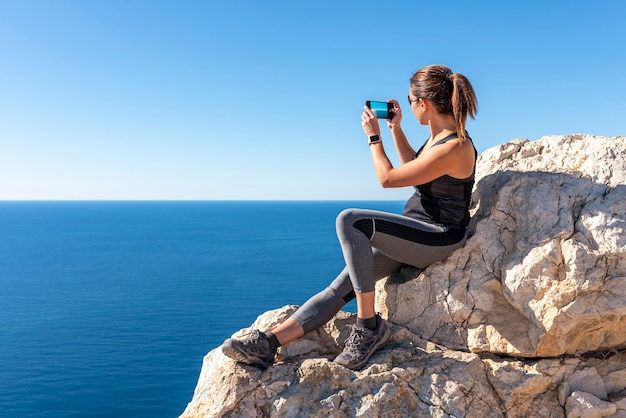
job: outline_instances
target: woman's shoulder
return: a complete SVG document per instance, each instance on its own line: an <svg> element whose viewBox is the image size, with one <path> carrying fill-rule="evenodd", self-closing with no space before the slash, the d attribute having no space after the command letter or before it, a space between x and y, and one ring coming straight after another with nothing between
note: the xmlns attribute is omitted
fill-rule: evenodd
<svg viewBox="0 0 626 418"><path fill-rule="evenodd" d="M461 179L467 178L473 174L476 158L476 151L470 137L462 138L455 134L451 134L439 140L429 148L427 154L430 158L432 162L437 164L444 170L445 174L454 178Z"/></svg>
<svg viewBox="0 0 626 418"><path fill-rule="evenodd" d="M474 152L474 147L472 141L468 138L461 138L455 134L440 140L431 147L434 151L438 151L444 154L453 154L453 155L466 153L469 151Z"/></svg>
<svg viewBox="0 0 626 418"><path fill-rule="evenodd" d="M477 156L477 152L472 142L469 138L462 139L460 138L452 142L449 152L449 157L451 161L450 167L449 176L459 179L464 179L471 176L474 173Z"/></svg>

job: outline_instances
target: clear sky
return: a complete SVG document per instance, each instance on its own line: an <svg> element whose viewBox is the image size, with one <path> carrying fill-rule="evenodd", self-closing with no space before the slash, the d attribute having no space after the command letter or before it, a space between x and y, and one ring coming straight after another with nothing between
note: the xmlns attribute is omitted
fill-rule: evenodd
<svg viewBox="0 0 626 418"><path fill-rule="evenodd" d="M365 100L397 99L405 104L411 75L422 66L440 62L469 77L477 93L480 108L476 120L467 124L479 152L519 137L534 140L546 135L580 133L608 136L626 135L626 58L625 1L331 1L0 0L0 200L183 199L407 199L411 189L383 190L376 181L360 117ZM404 108L403 128L416 149L427 137L429 132ZM385 124L381 131L393 163L398 164Z"/></svg>

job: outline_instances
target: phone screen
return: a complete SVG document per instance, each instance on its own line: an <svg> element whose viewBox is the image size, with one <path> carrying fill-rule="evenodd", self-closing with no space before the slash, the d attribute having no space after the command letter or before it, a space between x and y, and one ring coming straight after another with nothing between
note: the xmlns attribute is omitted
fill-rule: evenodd
<svg viewBox="0 0 626 418"><path fill-rule="evenodd" d="M390 107L388 102L376 101L367 101L366 105L371 109L377 118L382 119L391 119L393 116L389 114L389 109Z"/></svg>

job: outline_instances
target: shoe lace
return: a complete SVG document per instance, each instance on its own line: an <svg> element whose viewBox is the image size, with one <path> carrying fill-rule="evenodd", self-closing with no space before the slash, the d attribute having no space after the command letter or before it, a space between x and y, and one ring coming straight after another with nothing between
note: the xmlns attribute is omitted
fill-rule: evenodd
<svg viewBox="0 0 626 418"><path fill-rule="evenodd" d="M254 330L249 336L249 337L242 341L242 343L246 348L258 353L259 352L263 352L270 346L265 339L261 338L261 334L258 330Z"/></svg>
<svg viewBox="0 0 626 418"><path fill-rule="evenodd" d="M359 345L361 341L365 338L365 334L366 330L364 329L353 326L351 333L348 339L346 341L344 346L353 352L358 351Z"/></svg>

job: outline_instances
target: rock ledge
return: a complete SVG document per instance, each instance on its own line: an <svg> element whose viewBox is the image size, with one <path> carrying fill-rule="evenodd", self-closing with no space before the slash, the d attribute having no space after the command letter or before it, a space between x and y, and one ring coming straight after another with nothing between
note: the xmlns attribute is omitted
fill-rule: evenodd
<svg viewBox="0 0 626 418"><path fill-rule="evenodd" d="M218 347L206 355L194 396L181 417L292 417L296 416L379 417L431 416L436 417L626 417L626 155L626 137L609 138L586 135L548 136L537 141L515 140L486 151L479 157L473 207L473 237L450 257L422 271L407 267L377 284L377 308L391 324L392 336L389 343L372 357L367 367L357 373L331 363L355 318L342 311L324 327L280 349L277 364L264 371L228 360ZM297 307L289 306L262 314L251 327L234 334L241 335L256 329L266 329L288 317Z"/></svg>

